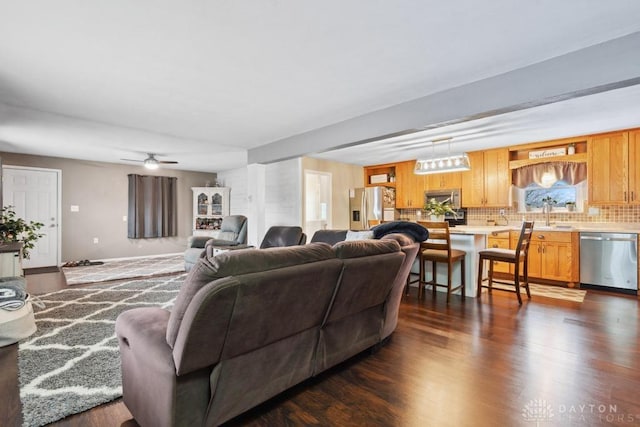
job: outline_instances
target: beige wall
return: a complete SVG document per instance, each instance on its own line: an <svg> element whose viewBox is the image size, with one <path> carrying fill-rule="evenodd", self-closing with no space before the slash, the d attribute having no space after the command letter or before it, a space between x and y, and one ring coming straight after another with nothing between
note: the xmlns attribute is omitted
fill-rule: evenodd
<svg viewBox="0 0 640 427"><path fill-rule="evenodd" d="M181 252L185 250L187 237L191 235L192 207L192 186L204 186L207 181L214 182L216 175L212 173L191 172L165 169L150 171L141 166L117 164L7 153L0 153L3 165L26 166L61 170L62 181L61 210L62 252L61 256L62 262L71 260L116 258ZM145 239L127 239L127 223L122 219L128 213L128 180L127 175L131 173L145 175L157 175L177 177L178 189L178 236L171 238ZM70 212L70 205L79 205L79 212ZM98 245L92 242L96 236L99 240Z"/></svg>
<svg viewBox="0 0 640 427"><path fill-rule="evenodd" d="M302 157L302 172L304 175L304 170L312 170L322 172L328 172L332 174L332 229L349 229L349 188L364 187L363 169L361 166L318 159ZM302 201L307 196L303 194ZM305 217L303 211L303 218Z"/></svg>

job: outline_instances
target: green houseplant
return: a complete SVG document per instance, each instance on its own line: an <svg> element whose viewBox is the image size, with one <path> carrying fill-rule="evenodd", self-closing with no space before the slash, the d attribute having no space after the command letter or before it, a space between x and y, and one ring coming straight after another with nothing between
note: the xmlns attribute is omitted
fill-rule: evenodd
<svg viewBox="0 0 640 427"><path fill-rule="evenodd" d="M44 235L37 232L44 224L32 221L28 222L21 218L17 217L15 212L12 206L8 206L0 209L0 244L4 244L20 242L23 244L22 249L22 257L29 259L29 250L33 248L36 241Z"/></svg>
<svg viewBox="0 0 640 427"><path fill-rule="evenodd" d="M450 213L456 216L456 213L450 205L450 201L451 200L447 199L441 202L436 200L435 198L430 198L425 204L424 209L429 215L439 217L443 217L446 213Z"/></svg>

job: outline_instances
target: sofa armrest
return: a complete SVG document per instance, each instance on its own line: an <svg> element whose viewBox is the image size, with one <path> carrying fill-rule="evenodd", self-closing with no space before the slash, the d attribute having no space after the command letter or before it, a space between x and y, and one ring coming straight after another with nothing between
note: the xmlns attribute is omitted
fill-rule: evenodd
<svg viewBox="0 0 640 427"><path fill-rule="evenodd" d="M188 239L187 243L187 247L190 248L200 248L204 249L207 242L209 240L213 237L210 236L190 236Z"/></svg>
<svg viewBox="0 0 640 427"><path fill-rule="evenodd" d="M120 350L123 399L125 404L138 423L143 426L203 425L209 396L209 379L210 371L204 370L180 377L176 373L173 352L166 340L166 333L170 312L157 307L147 307L128 310L118 316L115 327Z"/></svg>
<svg viewBox="0 0 640 427"><path fill-rule="evenodd" d="M166 331L170 314L168 310L154 307L132 309L125 311L117 317L115 329L119 344L121 354L133 353L145 360L145 364L153 366L154 370L161 371L165 374L175 375L175 367L171 348L166 341ZM125 369L123 357L123 375Z"/></svg>

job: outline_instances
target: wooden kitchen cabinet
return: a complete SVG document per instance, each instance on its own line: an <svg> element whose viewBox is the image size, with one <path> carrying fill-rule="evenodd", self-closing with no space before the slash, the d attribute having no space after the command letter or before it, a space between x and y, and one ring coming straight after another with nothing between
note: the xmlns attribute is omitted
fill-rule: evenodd
<svg viewBox="0 0 640 427"><path fill-rule="evenodd" d="M630 193L629 204L640 204L640 129L629 131L629 158L628 181L628 188Z"/></svg>
<svg viewBox="0 0 640 427"><path fill-rule="evenodd" d="M396 209L422 209L424 206L425 175L418 175L414 174L415 160L397 163L395 168L396 178Z"/></svg>
<svg viewBox="0 0 640 427"><path fill-rule="evenodd" d="M458 189L462 186L462 172L451 172L449 173L445 173L431 174L425 175L425 182L426 190Z"/></svg>
<svg viewBox="0 0 640 427"><path fill-rule="evenodd" d="M528 265L530 278L536 278L554 281L567 282L571 288L579 282L579 233L571 232L542 232L534 230L530 244ZM517 237L512 234L511 245L512 248L517 245Z"/></svg>
<svg viewBox="0 0 640 427"><path fill-rule="evenodd" d="M640 129L631 131L617 132L595 135L589 139L588 157L589 173L588 185L589 191L589 204L594 205L606 205L617 204L621 205L640 204L640 144Z"/></svg>
<svg viewBox="0 0 640 427"><path fill-rule="evenodd" d="M463 207L507 207L509 204L509 195L511 179L509 165L509 152L508 148L498 149L467 153L468 154L472 170L461 173L462 194L461 197Z"/></svg>
<svg viewBox="0 0 640 427"><path fill-rule="evenodd" d="M395 164L383 164L381 165L377 165L367 166L363 168L364 176L364 183L366 187L375 186L395 187Z"/></svg>
<svg viewBox="0 0 640 427"><path fill-rule="evenodd" d="M487 247L492 248L510 249L510 231L503 231L501 232L491 232L487 237ZM494 266L493 271L500 273L509 273L510 269L511 263L500 262L498 261L494 261Z"/></svg>

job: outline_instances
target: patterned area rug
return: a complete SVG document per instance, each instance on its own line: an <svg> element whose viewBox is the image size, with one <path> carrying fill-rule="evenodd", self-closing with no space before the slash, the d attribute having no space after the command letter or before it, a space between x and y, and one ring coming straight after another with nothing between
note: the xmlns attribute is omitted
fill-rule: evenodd
<svg viewBox="0 0 640 427"><path fill-rule="evenodd" d="M587 291L578 289L567 288L556 286L530 283L529 286L532 297L537 296L549 298L558 299L582 303L586 295ZM498 284L494 284L493 287L498 288L513 289L513 287L506 286ZM521 294L526 294L526 290L523 288L520 289ZM486 292L485 288L482 292Z"/></svg>
<svg viewBox="0 0 640 427"><path fill-rule="evenodd" d="M118 398L122 395L118 345L114 329L116 317L122 312L131 308L150 306L171 307L187 274L121 282L66 289L38 296L46 308L34 307L38 330L32 337L19 343L18 367L24 426L41 426Z"/></svg>
<svg viewBox="0 0 640 427"><path fill-rule="evenodd" d="M63 270L68 285L74 285L101 282L124 279L160 276L184 271L184 258L182 254L158 257L151 257L117 261L106 262L102 265L70 267L64 267Z"/></svg>

